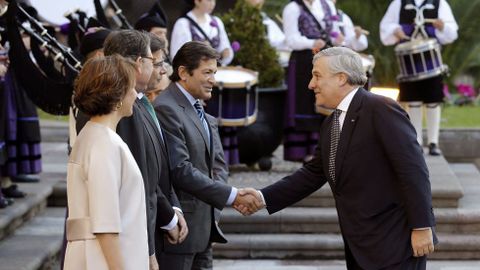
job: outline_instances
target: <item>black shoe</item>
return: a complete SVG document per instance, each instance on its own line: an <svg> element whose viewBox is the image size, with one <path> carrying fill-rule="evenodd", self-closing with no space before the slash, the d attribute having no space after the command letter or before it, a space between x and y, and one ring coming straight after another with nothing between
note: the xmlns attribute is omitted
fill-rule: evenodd
<svg viewBox="0 0 480 270"><path fill-rule="evenodd" d="M429 155L434 156L439 156L441 155L441 151L440 150L435 143L430 143L428 146L428 151Z"/></svg>
<svg viewBox="0 0 480 270"><path fill-rule="evenodd" d="M2 192L5 197L10 198L22 198L26 196L26 194L18 189L18 186L14 184L7 188L2 188Z"/></svg>
<svg viewBox="0 0 480 270"><path fill-rule="evenodd" d="M39 177L35 176L25 175L21 174L23 175L19 175L10 177L13 182L26 183L35 183L40 181Z"/></svg>

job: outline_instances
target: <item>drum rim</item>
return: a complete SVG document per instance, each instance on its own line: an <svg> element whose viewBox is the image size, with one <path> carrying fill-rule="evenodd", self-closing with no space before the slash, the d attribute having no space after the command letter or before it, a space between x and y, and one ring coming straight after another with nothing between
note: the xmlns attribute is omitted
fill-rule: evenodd
<svg viewBox="0 0 480 270"><path fill-rule="evenodd" d="M398 55L406 55L406 54L422 52L431 49L440 49L440 45L436 39L428 39L426 40L416 40L398 44L395 48L395 53ZM425 41L422 43L420 43L413 46L406 46L416 41Z"/></svg>
<svg viewBox="0 0 480 270"><path fill-rule="evenodd" d="M448 66L444 64L428 72L417 73L416 75L411 75L399 74L397 77L397 81L400 82L410 82L422 80L437 76L442 74L448 71Z"/></svg>
<svg viewBox="0 0 480 270"><path fill-rule="evenodd" d="M258 109L254 111L254 113L250 116L239 118L222 118L216 117L218 122L218 125L221 126L231 127L248 126L254 123L257 119Z"/></svg>
<svg viewBox="0 0 480 270"><path fill-rule="evenodd" d="M256 85L258 82L258 72L243 67L237 66L229 66L225 67L218 67L217 72L222 70L231 71L231 70L242 71L250 74L254 76L253 80L241 82L229 83L221 82L223 88L244 88L248 86L246 85L252 86ZM219 87L220 83L217 79L215 85L215 86Z"/></svg>

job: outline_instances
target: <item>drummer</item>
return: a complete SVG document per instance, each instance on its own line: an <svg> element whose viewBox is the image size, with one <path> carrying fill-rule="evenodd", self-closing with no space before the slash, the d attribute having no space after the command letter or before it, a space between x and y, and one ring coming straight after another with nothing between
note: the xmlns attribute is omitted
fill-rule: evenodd
<svg viewBox="0 0 480 270"><path fill-rule="evenodd" d="M291 161L307 161L311 159L318 141L318 131L324 116L316 113L314 92L308 90L308 85L311 78L313 51L321 50L326 47L340 44L344 41L341 36L331 37L331 33L335 31L331 18L337 14L334 4L329 0L293 0L283 9L283 24L284 32L287 37L287 45L293 50L289 62L287 77L288 90L287 95L286 119L284 137L284 159Z"/></svg>
<svg viewBox="0 0 480 270"><path fill-rule="evenodd" d="M173 28L171 39L170 53L172 60L177 52L186 42L192 41L201 41L209 43L220 55L220 63L223 67L229 65L233 59L234 54L223 23L220 18L211 15L215 7L215 0L185 0L190 10L184 15L177 20Z"/></svg>
<svg viewBox="0 0 480 270"><path fill-rule="evenodd" d="M433 0L429 1L419 0L409 1L393 0L387 10L380 24L380 35L382 43L387 46L397 44L401 42L409 40L414 30L414 19L416 14L414 10L406 10L405 6L410 3L418 7L428 3L432 3L435 9L425 9L424 14L425 19L429 19L433 23L425 23L425 30L429 37L437 39L440 44L447 44L451 43L457 39L458 26L453 15L450 7L446 0ZM399 100L404 103L417 134L417 139L420 145L423 145L422 130L423 110L426 106L426 115L428 146L428 153L431 155L440 155L441 153L438 147L441 112L440 106L443 101L444 96L443 91L443 74L432 78L411 82L405 82L399 83L400 93Z"/></svg>
<svg viewBox="0 0 480 270"><path fill-rule="evenodd" d="M358 52L365 50L368 46L368 41L365 33L369 33L364 30L359 26L355 26L350 17L346 13L339 9L337 9L337 20L333 20L337 22L340 32L344 37L344 41L342 45L350 48ZM331 0L336 6L337 0Z"/></svg>

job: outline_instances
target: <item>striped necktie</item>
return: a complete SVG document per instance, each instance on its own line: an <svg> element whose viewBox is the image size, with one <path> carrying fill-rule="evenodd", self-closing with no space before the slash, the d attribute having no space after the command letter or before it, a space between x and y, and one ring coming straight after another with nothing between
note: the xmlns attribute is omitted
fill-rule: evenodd
<svg viewBox="0 0 480 270"><path fill-rule="evenodd" d="M331 179L334 185L335 185L336 181L335 170L335 162L338 144L340 136L341 131L340 130L340 125L339 118L342 112L342 110L336 109L333 113L333 117L332 124L330 132L330 144L329 161L328 172Z"/></svg>
<svg viewBox="0 0 480 270"><path fill-rule="evenodd" d="M194 104L194 107L201 122L205 130L207 135L208 135L208 139L210 139L210 135L207 123L205 118L205 114L202 106L199 101L198 99Z"/></svg>

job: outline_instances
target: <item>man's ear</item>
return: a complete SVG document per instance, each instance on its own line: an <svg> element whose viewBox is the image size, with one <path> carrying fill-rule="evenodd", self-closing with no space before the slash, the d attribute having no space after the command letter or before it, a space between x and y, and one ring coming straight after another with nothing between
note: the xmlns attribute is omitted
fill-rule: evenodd
<svg viewBox="0 0 480 270"><path fill-rule="evenodd" d="M138 73L141 73L142 72L141 65L141 57L137 57L135 60L136 68Z"/></svg>
<svg viewBox="0 0 480 270"><path fill-rule="evenodd" d="M189 75L188 71L185 66L179 66L178 70L178 74L181 80L184 81L186 80L188 73Z"/></svg>
<svg viewBox="0 0 480 270"><path fill-rule="evenodd" d="M338 81L340 86L345 86L348 82L348 75L344 73L339 73L338 76Z"/></svg>

